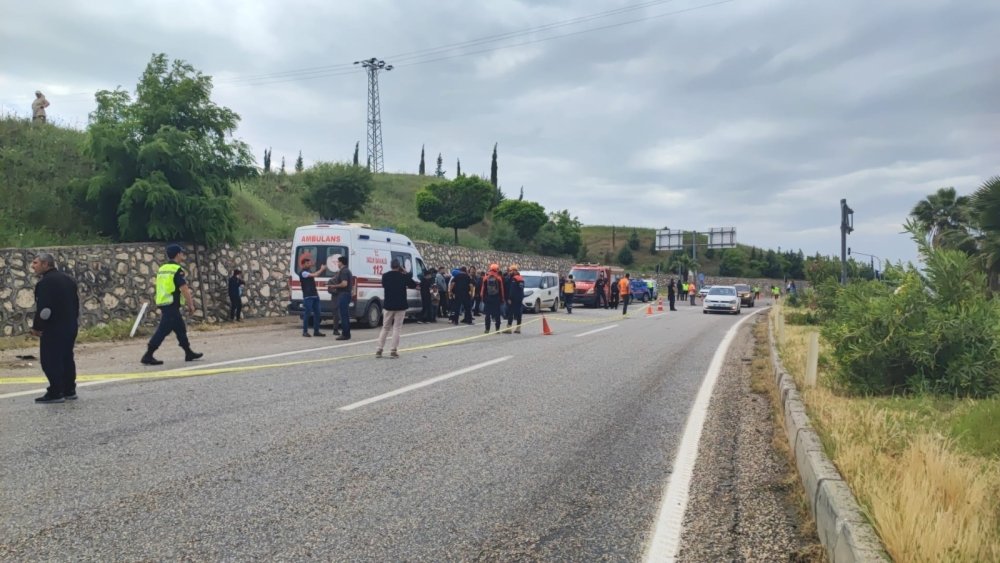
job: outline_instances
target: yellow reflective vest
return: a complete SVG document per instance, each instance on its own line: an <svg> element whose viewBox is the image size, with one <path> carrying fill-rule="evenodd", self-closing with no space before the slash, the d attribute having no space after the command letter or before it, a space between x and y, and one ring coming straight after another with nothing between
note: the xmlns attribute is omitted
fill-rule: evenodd
<svg viewBox="0 0 1000 563"><path fill-rule="evenodd" d="M159 268L156 279L156 293L155 302L158 307L168 306L174 303L174 295L177 290L175 283L175 274L182 269L179 264L172 262L168 262ZM185 302L183 294L180 294L180 304L184 306Z"/></svg>

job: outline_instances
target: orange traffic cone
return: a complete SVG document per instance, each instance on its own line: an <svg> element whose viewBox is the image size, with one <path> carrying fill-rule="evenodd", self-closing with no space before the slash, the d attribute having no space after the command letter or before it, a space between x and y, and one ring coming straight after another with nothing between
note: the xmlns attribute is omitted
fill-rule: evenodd
<svg viewBox="0 0 1000 563"><path fill-rule="evenodd" d="M663 302L662 298L658 300L657 312L662 312L664 311Z"/></svg>
<svg viewBox="0 0 1000 563"><path fill-rule="evenodd" d="M647 307L647 309L646 313L648 316L653 314L653 310L651 302Z"/></svg>
<svg viewBox="0 0 1000 563"><path fill-rule="evenodd" d="M549 326L549 325L545 316L543 314L542 319L542 334L545 335L553 335L553 333Z"/></svg>

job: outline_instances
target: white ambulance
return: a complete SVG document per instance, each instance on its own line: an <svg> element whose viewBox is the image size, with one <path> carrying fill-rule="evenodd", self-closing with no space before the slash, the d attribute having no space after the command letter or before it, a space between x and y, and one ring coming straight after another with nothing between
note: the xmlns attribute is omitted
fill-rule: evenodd
<svg viewBox="0 0 1000 563"><path fill-rule="evenodd" d="M297 228L294 235L288 273L291 301L288 309L290 314L301 315L303 310L303 297L298 273L305 257L312 258L315 269L325 264L327 269L316 279L323 318L332 317L335 305L326 287L328 281L339 269L337 257L348 256L348 266L354 277L350 310L350 317L371 328L381 326L384 295L380 276L390 269L390 261L397 258L418 284L425 269L419 250L409 238L389 229L376 229L364 224L327 221ZM419 290L408 289L408 316L418 316L422 310Z"/></svg>

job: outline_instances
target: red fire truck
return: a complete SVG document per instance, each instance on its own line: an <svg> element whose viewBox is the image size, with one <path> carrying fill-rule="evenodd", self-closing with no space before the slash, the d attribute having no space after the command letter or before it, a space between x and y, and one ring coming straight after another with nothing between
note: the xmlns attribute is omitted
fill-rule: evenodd
<svg viewBox="0 0 1000 563"><path fill-rule="evenodd" d="M624 270L618 267L587 263L574 265L570 272L573 277L576 287L576 291L573 303L589 307L597 306L597 298L595 290L595 283L602 273L605 280L604 293L606 298L609 298L613 283L624 275Z"/></svg>

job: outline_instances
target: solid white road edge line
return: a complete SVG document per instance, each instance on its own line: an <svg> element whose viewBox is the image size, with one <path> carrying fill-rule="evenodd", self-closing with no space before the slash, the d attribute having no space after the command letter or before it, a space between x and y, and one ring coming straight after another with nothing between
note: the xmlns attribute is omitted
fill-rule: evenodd
<svg viewBox="0 0 1000 563"><path fill-rule="evenodd" d="M377 338L367 340L356 341L314 348L297 350L253 357L184 367L164 370L169 373L173 372L208 369L215 367L263 360L292 355L316 352L376 342ZM412 336L461 329L465 327L452 326L444 328L422 331L417 331L401 335L402 338ZM46 392L46 388L0 394L0 399L9 398ZM77 388L88 386L110 383L123 380L119 379L108 379L97 381L78 383Z"/></svg>
<svg viewBox="0 0 1000 563"><path fill-rule="evenodd" d="M701 434L714 388L730 345L740 327L746 322L754 317L754 313L737 322L728 330L713 357L691 409L660 506L644 561L649 562L675 562L680 545L683 523L687 505L691 478L697 457Z"/></svg>
<svg viewBox="0 0 1000 563"><path fill-rule="evenodd" d="M580 334L574 335L575 338L586 336L606 330L612 329L618 327L619 325L615 324L596 329Z"/></svg>
<svg viewBox="0 0 1000 563"><path fill-rule="evenodd" d="M348 411L389 398L451 378L506 361L514 356L505 356L499 358L471 366L429 379L413 384L339 408L338 410L344 411Z"/></svg>

